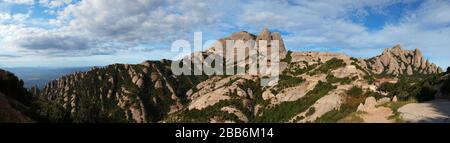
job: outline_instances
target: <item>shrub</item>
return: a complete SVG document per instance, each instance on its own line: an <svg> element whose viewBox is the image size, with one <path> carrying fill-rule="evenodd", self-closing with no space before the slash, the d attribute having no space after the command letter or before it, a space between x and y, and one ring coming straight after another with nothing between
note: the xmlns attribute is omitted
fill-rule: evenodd
<svg viewBox="0 0 450 143"><path fill-rule="evenodd" d="M290 63L292 61L292 57L291 54L292 56L292 51L288 51L285 59L282 59L281 62L285 62Z"/></svg>
<svg viewBox="0 0 450 143"><path fill-rule="evenodd" d="M303 62L307 65L306 66L305 68L293 67L291 65L290 69L286 69L287 73L289 73L293 75L301 75L310 71L314 69L319 65L317 64L309 65L305 62Z"/></svg>
<svg viewBox="0 0 450 143"><path fill-rule="evenodd" d="M4 94L4 95L14 99L26 105L30 105L32 101L32 97L30 93L23 87L24 84L25 83L12 73L0 69L0 92Z"/></svg>
<svg viewBox="0 0 450 143"><path fill-rule="evenodd" d="M416 98L418 102L424 102L432 100L435 98L434 96L437 92L432 86L427 83L422 87L420 88L418 94L415 95L415 99Z"/></svg>
<svg viewBox="0 0 450 143"><path fill-rule="evenodd" d="M349 84L357 77L352 78L348 77L342 78L338 78L331 74L327 76L327 81L330 83L338 83L345 84Z"/></svg>
<svg viewBox="0 0 450 143"><path fill-rule="evenodd" d="M295 77L286 75L280 75L279 78L278 84L275 86L273 91L271 92L277 93L283 89L284 89L296 86L304 82L306 80L304 79L299 77Z"/></svg>
<svg viewBox="0 0 450 143"><path fill-rule="evenodd" d="M353 87L349 90L347 91L347 95L352 96L359 96L363 94L363 92L362 88L355 86Z"/></svg>
<svg viewBox="0 0 450 143"><path fill-rule="evenodd" d="M450 91L450 79L448 79L444 81L441 91L446 95L449 95Z"/></svg>
<svg viewBox="0 0 450 143"><path fill-rule="evenodd" d="M329 60L323 64L318 68L316 70L312 75L319 73L323 73L326 74L335 69L345 66L345 62L343 60L335 58L334 58L330 60Z"/></svg>

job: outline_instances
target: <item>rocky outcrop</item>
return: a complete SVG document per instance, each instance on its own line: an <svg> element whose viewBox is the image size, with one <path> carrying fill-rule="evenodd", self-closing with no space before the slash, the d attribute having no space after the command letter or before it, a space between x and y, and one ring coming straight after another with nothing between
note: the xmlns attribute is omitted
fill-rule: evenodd
<svg viewBox="0 0 450 143"><path fill-rule="evenodd" d="M78 119L80 114L88 114L83 116L84 120L93 121L107 119L112 121L139 122L156 122L160 120L164 114L178 110L177 105L185 99L188 88L198 83L199 79L195 76L174 76L171 72L170 65L171 61L163 60L161 61L146 61L139 65L117 64L104 67L95 67L86 72L80 72L64 76L47 84L42 91L39 97L44 100L54 102L64 106L64 108L71 113L72 118ZM93 110L100 113L93 115L87 113Z"/></svg>
<svg viewBox="0 0 450 143"><path fill-rule="evenodd" d="M34 122L23 113L28 112L27 108L28 109L32 101L32 96L23 86L25 83L12 73L8 71L0 69L0 123L4 122L11 123L23 123Z"/></svg>
<svg viewBox="0 0 450 143"><path fill-rule="evenodd" d="M248 56L248 52L250 49L254 49L259 47L259 41L264 39L267 43L267 47L269 50L272 45L271 46L271 42L274 40L278 40L279 48L280 59L281 59L285 58L287 51L282 37L280 33L276 32L270 32L268 28L264 28L262 32L259 33L259 35L254 35L246 31L238 32L234 33L227 37L222 39L218 40L224 49L227 45L227 40L231 40L235 42L234 48L235 47L246 47L245 51L247 52L247 56ZM216 53L219 51L214 51L217 49L211 48L210 48L205 51L208 53ZM240 40L246 43L242 43L236 42ZM247 42L252 40L253 42L247 43ZM272 51L268 51L269 55ZM234 51L233 53L234 53L238 51ZM239 45L239 44L243 44L244 45ZM228 45L231 46L233 45Z"/></svg>
<svg viewBox="0 0 450 143"><path fill-rule="evenodd" d="M261 86L261 79L260 75L177 76L172 74L170 67L172 61L147 61L137 65L121 64L116 64L104 67L96 67L87 72L80 72L65 76L50 82L39 94L41 99L58 103L71 113L71 117L76 121L89 121L134 122L138 123L155 122L248 122L261 121L284 122L314 122L329 113L344 110L351 112L359 111L365 113L360 117L366 122L393 122L387 118L392 115L394 111L386 107L379 107L404 98L400 96L388 96L388 93L377 91L381 84L386 82L394 84L398 81L399 77L382 75L400 75L429 74L440 73L441 69L424 58L419 49L413 50L405 50L399 45L390 49L387 49L380 55L370 59L356 59L341 53L321 52L289 52L289 59L280 63L280 80L276 86ZM280 41L280 53L283 58L288 56L280 33L271 32L266 28L257 35L246 32L238 32L219 40L224 46L227 40L237 40L248 41L255 40ZM218 53L217 49L210 49L192 54L206 56ZM349 91L355 87L361 88L363 96L350 96ZM243 46L246 50L250 50L259 44L251 43ZM247 65L246 61L236 61L236 65L243 67Z"/></svg>
<svg viewBox="0 0 450 143"><path fill-rule="evenodd" d="M369 66L375 74L389 74L398 75L403 74L412 75L416 73L426 74L430 74L441 73L442 69L435 65L431 63L424 57L422 53L419 49L411 50L404 50L401 45L397 45L390 49L385 49L382 54L373 58L369 59Z"/></svg>

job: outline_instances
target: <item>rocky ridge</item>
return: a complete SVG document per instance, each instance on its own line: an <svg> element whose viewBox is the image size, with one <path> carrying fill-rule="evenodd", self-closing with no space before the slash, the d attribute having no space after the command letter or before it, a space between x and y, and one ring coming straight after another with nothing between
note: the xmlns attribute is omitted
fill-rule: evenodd
<svg viewBox="0 0 450 143"><path fill-rule="evenodd" d="M90 71L68 75L49 83L42 91L39 97L62 105L76 121L83 122L89 121L138 122L278 122L336 122L340 120L331 117L335 114L349 116L358 111L372 111L372 100L366 101L364 100L374 98L378 105L384 105L398 100L396 96L391 98L388 93L379 90L380 86L387 81L395 83L401 79L392 77L407 75L433 75L443 72L440 68L426 60L418 49L414 50L404 50L399 44L393 48L385 50L381 55L368 59L357 59L340 53L320 52L287 52L282 42L280 52L282 59L280 66L281 73L279 85L270 87L260 87L260 77L256 75L208 76L176 76L171 73L170 66L171 61L148 61L138 65L117 64L98 68L94 68ZM283 40L280 34L265 29L258 35L254 35L247 32L238 32L220 40L222 43L227 40ZM208 55L216 53L213 48L197 54ZM246 45L248 49L255 48L258 44ZM90 112L101 113L96 115L84 114ZM247 62L241 65L238 61L237 65L246 66Z"/></svg>
<svg viewBox="0 0 450 143"><path fill-rule="evenodd" d="M371 68L374 73L379 74L392 74L396 75L403 74L412 75L415 73L428 74L432 74L439 73L443 72L441 68L430 62L424 57L422 53L419 49L411 50L404 50L401 45L397 45L390 49L385 49L382 54L373 58L369 59L367 64L369 68Z"/></svg>

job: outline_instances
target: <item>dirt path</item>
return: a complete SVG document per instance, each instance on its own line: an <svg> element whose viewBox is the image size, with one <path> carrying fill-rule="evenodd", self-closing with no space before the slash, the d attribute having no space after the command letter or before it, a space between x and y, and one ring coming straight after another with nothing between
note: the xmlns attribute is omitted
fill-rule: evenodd
<svg viewBox="0 0 450 143"><path fill-rule="evenodd" d="M393 115L393 111L390 109L386 107L379 107L375 108L369 109L365 111L367 113L361 114L361 117L365 123L392 123L395 121L389 120L389 117Z"/></svg>
<svg viewBox="0 0 450 143"><path fill-rule="evenodd" d="M399 109L400 115L405 122L420 123L450 123L449 117L450 115L450 101L446 100L437 100L432 102L424 103L414 103L408 104L400 108Z"/></svg>

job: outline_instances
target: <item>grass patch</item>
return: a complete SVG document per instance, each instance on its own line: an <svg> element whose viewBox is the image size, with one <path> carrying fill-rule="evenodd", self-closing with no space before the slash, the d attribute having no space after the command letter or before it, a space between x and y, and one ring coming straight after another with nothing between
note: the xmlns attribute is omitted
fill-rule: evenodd
<svg viewBox="0 0 450 143"><path fill-rule="evenodd" d="M389 119L392 120L393 120L398 123L402 123L403 121L398 110L400 108L407 104L414 103L417 101L409 100L411 101L405 101L391 102L384 105L383 106L390 108L393 112L394 115L390 116Z"/></svg>

